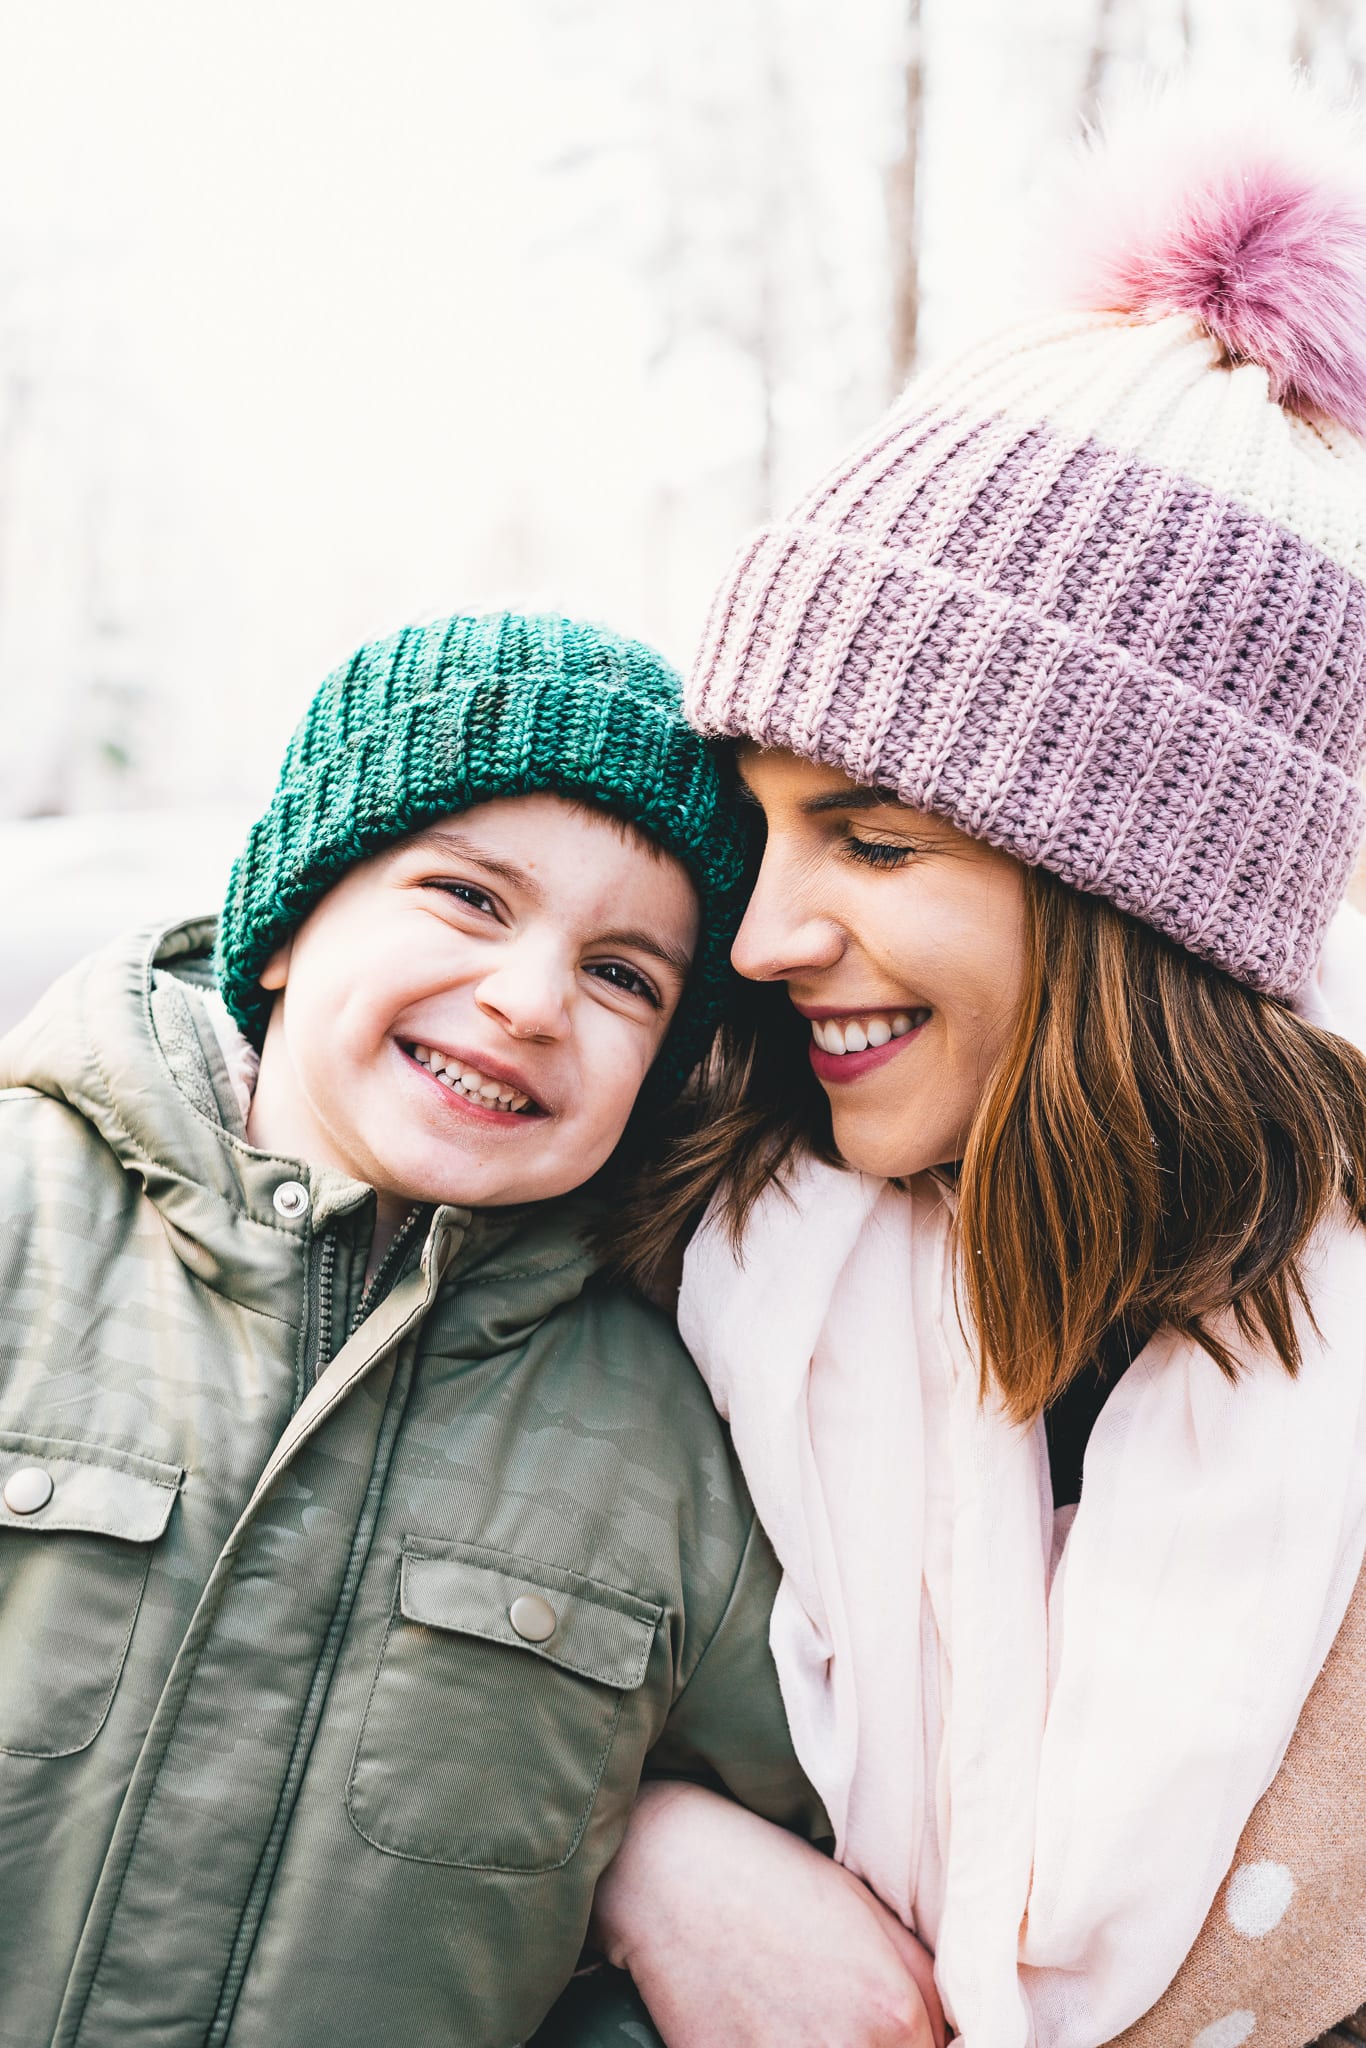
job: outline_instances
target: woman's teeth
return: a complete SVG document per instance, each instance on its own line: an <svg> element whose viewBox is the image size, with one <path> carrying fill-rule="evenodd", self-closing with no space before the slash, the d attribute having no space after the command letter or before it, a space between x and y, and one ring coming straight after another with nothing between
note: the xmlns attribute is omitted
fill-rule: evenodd
<svg viewBox="0 0 1366 2048"><path fill-rule="evenodd" d="M431 1071L437 1079L457 1093L486 1107L513 1113L526 1112L531 1098L506 1084L486 1077L473 1068L448 1060L445 1055L420 1045L411 1047L412 1057Z"/></svg>
<svg viewBox="0 0 1366 2048"><path fill-rule="evenodd" d="M839 1055L864 1051L870 1047L879 1048L893 1039L905 1036L930 1016L928 1008L845 1019L811 1019L812 1035L818 1047L828 1053Z"/></svg>

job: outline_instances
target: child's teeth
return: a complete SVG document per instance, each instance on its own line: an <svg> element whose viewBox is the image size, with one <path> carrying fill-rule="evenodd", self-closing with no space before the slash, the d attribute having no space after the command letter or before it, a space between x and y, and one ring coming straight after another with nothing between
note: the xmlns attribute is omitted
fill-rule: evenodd
<svg viewBox="0 0 1366 2048"><path fill-rule="evenodd" d="M526 1109L530 1100L529 1096L514 1089L508 1084L494 1081L473 1069L465 1068L424 1046L413 1045L412 1056L431 1071L445 1085L468 1098L515 1113Z"/></svg>

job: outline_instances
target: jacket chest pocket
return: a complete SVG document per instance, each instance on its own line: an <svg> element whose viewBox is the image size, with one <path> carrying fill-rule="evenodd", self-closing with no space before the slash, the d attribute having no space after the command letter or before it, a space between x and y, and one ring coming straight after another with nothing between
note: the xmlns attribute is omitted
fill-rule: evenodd
<svg viewBox="0 0 1366 2048"><path fill-rule="evenodd" d="M393 1855L460 1867L530 1872L557 1869L573 1856L590 1818L626 1696L642 1684L662 1607L557 1568L466 1545L410 1540L403 1549L395 1600L353 1760L347 1792L348 1811L361 1836Z"/></svg>
<svg viewBox="0 0 1366 2048"><path fill-rule="evenodd" d="M165 1530L182 1474L179 1468L98 1446L0 1432L0 1751L37 1758L60 1758L88 1747L104 1723L120 1677L149 1571L152 1547Z"/></svg>

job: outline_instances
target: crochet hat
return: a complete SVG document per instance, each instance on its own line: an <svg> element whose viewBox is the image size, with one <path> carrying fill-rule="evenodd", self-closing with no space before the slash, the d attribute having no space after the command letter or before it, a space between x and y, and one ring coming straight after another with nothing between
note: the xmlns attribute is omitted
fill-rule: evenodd
<svg viewBox="0 0 1366 2048"><path fill-rule="evenodd" d="M1305 91L1281 90L1272 105L1245 104L1231 122L1185 93L1148 108L1091 151L1060 234L1074 256L1064 310L1033 319L911 386L885 423L782 522L765 528L742 551L717 599L685 699L697 726L830 764L1113 903L1254 988L1289 997L1305 982L1350 875L1366 812L1358 779L1366 736L1366 200L1366 177L1352 132Z"/></svg>
<svg viewBox="0 0 1366 2048"><path fill-rule="evenodd" d="M724 997L729 949L740 910L743 849L712 752L683 719L678 677L651 648L603 629L558 617L507 614L456 616L365 645L323 682L291 740L274 797L233 869L218 938L219 982L227 1007L250 1040L261 1045L272 999L258 979L269 958L336 879L353 865L431 820L498 797L546 791L599 802L651 835L682 862L698 890L701 911L698 949L682 1002L650 1079L651 1094L674 1093L703 1051Z"/></svg>

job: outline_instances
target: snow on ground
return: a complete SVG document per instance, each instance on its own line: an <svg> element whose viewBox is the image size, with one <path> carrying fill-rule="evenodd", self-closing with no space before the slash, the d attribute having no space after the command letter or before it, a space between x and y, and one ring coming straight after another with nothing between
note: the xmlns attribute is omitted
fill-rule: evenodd
<svg viewBox="0 0 1366 2048"><path fill-rule="evenodd" d="M243 812L210 808L192 812L89 814L80 817L0 823L0 1032L19 1020L56 975L84 955L130 927L218 911L231 865L251 823Z"/></svg>

